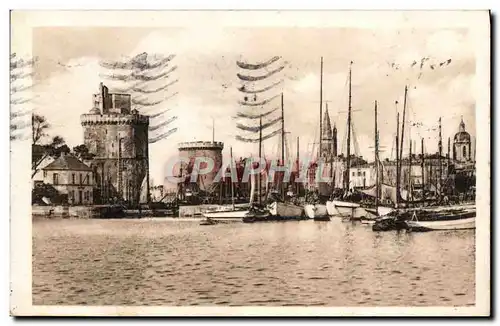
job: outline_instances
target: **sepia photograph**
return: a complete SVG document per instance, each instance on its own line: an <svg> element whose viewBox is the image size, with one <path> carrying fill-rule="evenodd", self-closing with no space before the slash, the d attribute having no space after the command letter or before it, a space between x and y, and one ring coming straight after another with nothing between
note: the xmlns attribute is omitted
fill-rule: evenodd
<svg viewBox="0 0 500 326"><path fill-rule="evenodd" d="M490 12L481 11L12 11L10 66L11 217L11 315L62 316L490 316Z"/></svg>

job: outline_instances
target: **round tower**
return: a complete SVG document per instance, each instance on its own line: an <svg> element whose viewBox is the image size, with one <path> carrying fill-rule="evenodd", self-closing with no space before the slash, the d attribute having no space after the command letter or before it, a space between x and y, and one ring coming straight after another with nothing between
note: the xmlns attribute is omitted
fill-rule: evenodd
<svg viewBox="0 0 500 326"><path fill-rule="evenodd" d="M194 142L184 142L178 144L179 156L184 158L192 164L194 164L196 158L206 158L213 161L214 165L212 169L208 173L200 174L198 177L196 182L201 190L206 191L211 191L214 180L222 165L222 151L224 146L223 142L209 141L196 141ZM206 163L200 161L201 162L199 169L203 171L207 168ZM185 172L188 168L186 164L181 167Z"/></svg>
<svg viewBox="0 0 500 326"><path fill-rule="evenodd" d="M148 138L149 117L142 115L136 110L130 110L130 94L112 94L107 92L107 88L100 83L101 92L94 95L94 106L89 113L81 115L81 124L84 130L84 142L90 153L94 155L91 166L94 170L97 198L100 203L107 203L115 199L127 201L132 207L142 202L147 202L149 193ZM141 191L147 195L141 197Z"/></svg>

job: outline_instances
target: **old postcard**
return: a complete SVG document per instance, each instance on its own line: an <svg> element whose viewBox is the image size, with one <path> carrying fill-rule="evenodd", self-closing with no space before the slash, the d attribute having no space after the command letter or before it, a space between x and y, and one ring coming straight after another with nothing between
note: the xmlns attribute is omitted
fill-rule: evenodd
<svg viewBox="0 0 500 326"><path fill-rule="evenodd" d="M12 11L11 18L10 90L11 142L11 315L123 316L490 316L490 19L488 11L342 11L42 11Z"/></svg>

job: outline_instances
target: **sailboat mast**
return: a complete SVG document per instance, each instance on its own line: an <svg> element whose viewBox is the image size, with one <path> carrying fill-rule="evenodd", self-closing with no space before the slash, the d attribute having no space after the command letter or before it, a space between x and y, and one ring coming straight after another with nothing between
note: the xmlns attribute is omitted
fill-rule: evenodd
<svg viewBox="0 0 500 326"><path fill-rule="evenodd" d="M262 151L262 117L260 117L259 122L259 164L261 163ZM259 203L260 206L262 202L261 193L261 186L262 182L261 178L261 174L259 172L258 183L258 193L259 199L258 197ZM260 171L260 166L259 169Z"/></svg>
<svg viewBox="0 0 500 326"><path fill-rule="evenodd" d="M441 120L441 116L439 119L439 141L438 145L439 151L439 157L438 161L439 167L439 180L437 185L438 187L438 193L440 198L442 194L442 186L441 188L442 180L442 145Z"/></svg>
<svg viewBox="0 0 500 326"><path fill-rule="evenodd" d="M300 166L299 149L300 149L299 146L300 146L299 137L297 137L297 141L296 156L296 161L297 173L295 177L295 179L301 178L300 177ZM299 183L297 182L295 182L296 186L296 191L297 197L299 194Z"/></svg>
<svg viewBox="0 0 500 326"><path fill-rule="evenodd" d="M400 206L399 205L399 201L400 195L399 191L400 187L400 171L399 166L400 168L399 155L399 111L397 114L397 123L396 142L396 207Z"/></svg>
<svg viewBox="0 0 500 326"><path fill-rule="evenodd" d="M379 166L378 139L378 135L377 114L377 101L375 101L375 111L374 109L375 119L374 137L375 143L375 164L376 182L376 186L375 205L376 209L377 209L379 202Z"/></svg>
<svg viewBox="0 0 500 326"><path fill-rule="evenodd" d="M318 156L318 160L321 158L322 150L321 144L322 140L322 108L323 98L322 100L323 94L323 57L321 57L320 74L320 94L319 113L319 124L320 122L319 129L319 141Z"/></svg>
<svg viewBox="0 0 500 326"><path fill-rule="evenodd" d="M410 200L413 200L412 181L411 177L412 173L412 142L410 138L409 156L409 163L408 178L408 182L409 196Z"/></svg>
<svg viewBox="0 0 500 326"><path fill-rule="evenodd" d="M399 159L402 160L403 156L404 133L406 116L407 96L407 91L408 89L406 85L405 87L404 95L403 110L403 115L401 125L402 123L401 131L401 135L399 153ZM400 162L400 177L401 175L401 171L402 165Z"/></svg>
<svg viewBox="0 0 500 326"><path fill-rule="evenodd" d="M230 159L231 179L231 192L232 208L234 211L235 207L234 190L234 181L236 181L232 179L233 174L234 175L232 171L233 171L233 165L234 163L233 158L232 147L230 147Z"/></svg>
<svg viewBox="0 0 500 326"><path fill-rule="evenodd" d="M284 102L283 93L281 93L281 122L282 126L281 131L281 163L284 168L285 165L285 130L284 109ZM285 175L284 173L280 183L281 187L281 194L283 201L284 199L285 190L284 187L284 179Z"/></svg>
<svg viewBox="0 0 500 326"><path fill-rule="evenodd" d="M347 135L347 151L346 156L347 154L346 163L346 169L347 173L346 174L345 187L344 191L349 189L350 181L350 148L351 138L350 140L351 134L351 110L352 102L351 104L352 96L352 89L351 85L352 73L352 60L349 69L349 85L348 106L348 118L347 122L348 126L347 125L348 130Z"/></svg>
<svg viewBox="0 0 500 326"><path fill-rule="evenodd" d="M424 138L421 138L421 160L422 158L421 165L421 175L422 193L422 201L425 206L425 166L424 147Z"/></svg>

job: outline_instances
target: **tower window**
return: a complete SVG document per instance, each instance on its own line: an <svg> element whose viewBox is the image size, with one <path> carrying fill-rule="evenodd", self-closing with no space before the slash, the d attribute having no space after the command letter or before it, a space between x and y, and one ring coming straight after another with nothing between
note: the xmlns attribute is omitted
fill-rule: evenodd
<svg viewBox="0 0 500 326"><path fill-rule="evenodd" d="M466 158L467 157L467 153L466 146L463 146L463 158Z"/></svg>

